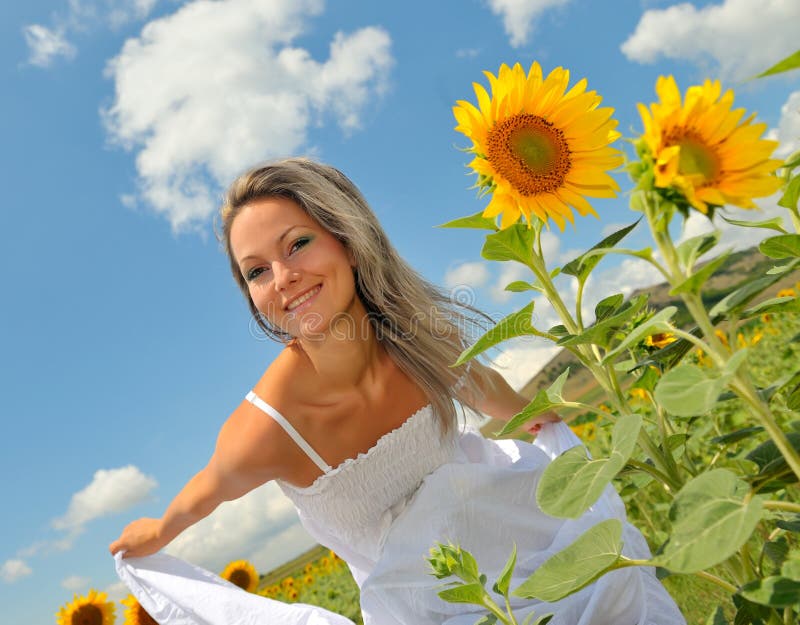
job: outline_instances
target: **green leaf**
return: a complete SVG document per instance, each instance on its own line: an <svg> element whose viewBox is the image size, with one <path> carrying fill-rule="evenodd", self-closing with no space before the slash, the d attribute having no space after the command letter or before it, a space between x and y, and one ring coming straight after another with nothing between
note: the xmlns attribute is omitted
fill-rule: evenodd
<svg viewBox="0 0 800 625"><path fill-rule="evenodd" d="M706 621L705 625L729 625L727 620L721 607L717 606L715 610L709 617Z"/></svg>
<svg viewBox="0 0 800 625"><path fill-rule="evenodd" d="M800 581L800 553L795 551L790 553L789 558L782 564L781 571L782 576L798 581Z"/></svg>
<svg viewBox="0 0 800 625"><path fill-rule="evenodd" d="M787 531L798 533L800 531L800 514L797 514L787 519L781 519L776 522L776 526ZM797 560L798 570L798 574L797 579L800 579L800 559ZM784 576L792 576L787 573L783 571Z"/></svg>
<svg viewBox="0 0 800 625"><path fill-rule="evenodd" d="M800 384L787 396L786 402L788 409L796 411L800 411Z"/></svg>
<svg viewBox="0 0 800 625"><path fill-rule="evenodd" d="M737 609L734 621L734 625L765 625L765 621L770 618L770 610L766 607L752 602L738 594L732 596L733 602Z"/></svg>
<svg viewBox="0 0 800 625"><path fill-rule="evenodd" d="M751 437L758 433L762 432L765 429L761 426L753 426L727 433L723 435L715 437L710 440L711 443L727 446Z"/></svg>
<svg viewBox="0 0 800 625"><path fill-rule="evenodd" d="M460 228L481 229L497 231L499 230L495 223L495 219L483 217L483 211L482 211L470 216L460 218L435 226L439 228Z"/></svg>
<svg viewBox="0 0 800 625"><path fill-rule="evenodd" d="M786 186L783 194L778 203L778 205L796 212L798 208L798 203L800 200L800 175L794 175Z"/></svg>
<svg viewBox="0 0 800 625"><path fill-rule="evenodd" d="M800 235L796 234L788 234L767 238L760 242L759 249L765 256L775 259L793 258L800 257Z"/></svg>
<svg viewBox="0 0 800 625"><path fill-rule="evenodd" d="M538 391L533 400L519 413L510 419L498 434L498 436L503 436L512 432L534 417L548 411L564 402L562 394L564 385L568 377L570 370L568 366L551 385L549 388Z"/></svg>
<svg viewBox="0 0 800 625"><path fill-rule="evenodd" d="M757 221L740 220L730 219L722 215L719 215L723 220L731 224L744 227L769 229L777 231L785 234L789 234L783 226L783 221L781 217L775 217L767 220Z"/></svg>
<svg viewBox="0 0 800 625"><path fill-rule="evenodd" d="M595 323L602 321L610 316L618 310L624 304L624 295L620 293L605 298L598 302L595 308Z"/></svg>
<svg viewBox="0 0 800 625"><path fill-rule="evenodd" d="M542 288L536 285L534 285L525 281L514 281L505 286L505 290L513 292L522 292L530 290L542 291Z"/></svg>
<svg viewBox="0 0 800 625"><path fill-rule="evenodd" d="M482 605L486 592L480 583L475 582L468 584L460 584L454 587L443 590L438 593L439 597L448 602L453 603L466 603Z"/></svg>
<svg viewBox="0 0 800 625"><path fill-rule="evenodd" d="M672 332L673 328L669 321L677 312L677 308L673 306L668 306L663 309L635 328L611 351L607 353L603 359L602 364L611 361L631 345L635 345L646 337L657 333Z"/></svg>
<svg viewBox="0 0 800 625"><path fill-rule="evenodd" d="M697 259L715 246L721 235L721 231L715 230L710 233L702 234L688 239L677 246L676 251L679 260L682 266L689 268L693 267Z"/></svg>
<svg viewBox="0 0 800 625"><path fill-rule="evenodd" d="M725 263L733 249L729 249L722 252L720 255L709 261L683 282L671 289L668 294L672 295L687 293L698 293L702 287L720 266Z"/></svg>
<svg viewBox="0 0 800 625"><path fill-rule="evenodd" d="M789 545L785 536L780 536L776 539L765 543L763 547L763 552L779 569L786 560L789 552Z"/></svg>
<svg viewBox="0 0 800 625"><path fill-rule="evenodd" d="M710 316L716 321L723 316L727 316L740 310L757 295L762 292L770 286L782 279L783 275L789 271L793 270L799 261L795 259L778 268L780 270L773 273L769 271L770 275L754 279L750 278L738 284L734 291L718 302L709 312Z"/></svg>
<svg viewBox="0 0 800 625"><path fill-rule="evenodd" d="M495 625L498 620L497 616L491 613L489 613L481 618L477 621L476 621L475 625Z"/></svg>
<svg viewBox="0 0 800 625"><path fill-rule="evenodd" d="M494 591L504 596L507 596L510 583L516 563L517 554L516 545L514 545L511 554L493 587Z"/></svg>
<svg viewBox="0 0 800 625"><path fill-rule="evenodd" d="M677 573L692 573L707 569L725 560L736 552L750 537L761 517L763 500L759 497L749 498L750 490L748 484L727 469L713 469L694 478L683 486L677 495L670 510L670 516L673 522L669 540L662 554L655 558L656 564Z"/></svg>
<svg viewBox="0 0 800 625"><path fill-rule="evenodd" d="M531 321L534 305L533 300L522 309L503 318L492 328L483 335L471 346L462 352L458 359L452 366L455 367L460 365L488 349L509 338L530 335L542 336L542 334L532 326Z"/></svg>
<svg viewBox="0 0 800 625"><path fill-rule="evenodd" d="M523 224L516 224L508 228L487 235L481 253L482 257L488 260L503 261L517 261L529 266L532 262L532 251L534 240L534 230Z"/></svg>
<svg viewBox="0 0 800 625"><path fill-rule="evenodd" d="M796 69L800 66L800 49L763 72L755 76L755 78L760 78Z"/></svg>
<svg viewBox="0 0 800 625"><path fill-rule="evenodd" d="M588 252L579 256L568 263L562 269L562 273L577 277L579 281L584 282L589 274L600 261L602 254L598 253L587 256ZM614 246L620 241L638 225L639 221L636 222L615 232L604 239L590 249L589 252L600 250L608 250Z"/></svg>
<svg viewBox="0 0 800 625"><path fill-rule="evenodd" d="M619 312L595 324L580 334L567 336L558 341L558 345L565 345L596 344L605 347L607 346L613 333L623 326L644 308L649 297L647 293L642 293L627 302Z"/></svg>
<svg viewBox="0 0 800 625"><path fill-rule="evenodd" d="M740 594L749 600L759 604L777 608L790 607L800 602L800 582L780 576L773 576L756 580L744 585L740 590Z"/></svg>
<svg viewBox="0 0 800 625"><path fill-rule="evenodd" d="M523 598L535 598L549 602L557 601L581 589L595 580L614 566L620 558L622 546L622 523L617 519L608 519L592 527L565 549L551 557L538 567L535 572L511 594Z"/></svg>
<svg viewBox="0 0 800 625"><path fill-rule="evenodd" d="M523 622L523 625L547 625L554 616L555 615L551 613L539 616L534 622L533 619L536 614L532 612Z"/></svg>
<svg viewBox="0 0 800 625"><path fill-rule="evenodd" d="M791 312L800 312L800 298L796 297L781 297L779 298L771 298L762 302L757 305L742 312L741 318L745 319L754 317L769 313L775 313L777 314Z"/></svg>
<svg viewBox="0 0 800 625"><path fill-rule="evenodd" d="M627 415L618 419L612 431L611 451L608 458L592 459L588 457L586 449L582 446L573 447L556 458L545 468L537 488L537 501L542 511L549 515L564 518L578 518L599 498L605 488L625 465L633 452L643 419L638 415Z"/></svg>
<svg viewBox="0 0 800 625"><path fill-rule="evenodd" d="M796 476L789 469L788 464L772 439L762 443L747 454L746 458L754 462L761 468L754 484L763 484L777 477L790 483L797 481ZM787 432L786 436L790 444L796 451L800 451L800 432Z"/></svg>
<svg viewBox="0 0 800 625"><path fill-rule="evenodd" d="M461 557L461 569L460 573L456 573L463 579L469 582L477 581L480 576L478 565L473 555L468 551L459 548L459 554Z"/></svg>
<svg viewBox="0 0 800 625"><path fill-rule="evenodd" d="M656 386L654 395L657 403L674 416L679 417L692 417L707 413L716 403L718 397L726 383L725 378L707 368L688 363L678 365L664 374Z"/></svg>

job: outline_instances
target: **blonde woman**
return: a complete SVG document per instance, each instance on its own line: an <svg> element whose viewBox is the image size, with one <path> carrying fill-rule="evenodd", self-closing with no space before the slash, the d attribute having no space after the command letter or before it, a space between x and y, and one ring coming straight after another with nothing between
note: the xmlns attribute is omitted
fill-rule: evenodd
<svg viewBox="0 0 800 625"><path fill-rule="evenodd" d="M472 307L458 305L402 261L358 189L338 170L306 159L291 159L255 168L232 183L221 211L221 235L234 277L261 329L286 345L222 426L211 461L184 486L159 519L140 519L129 524L109 549L117 558L117 571L151 615L163 625L264 622L285 625L349 623L342 617L311 606L291 605L234 591L200 569L156 553L188 527L210 514L220 503L237 498L273 479L294 503L304 526L312 536L345 559L361 589L362 614L366 625L472 625L481 613L473 605L444 603L437 595L438 580L429 575L425 556L436 541L454 541L471 551L488 577L497 576L514 544L518 548L518 581L592 525L612 514L624 518L624 509L611 492L605 496L610 505L596 506L576 521L544 516L535 503L536 480L556 450L516 441L491 442L458 422L454 400L505 421L528 404L498 373L475 360L458 370L449 367L472 339L472 331L488 318ZM553 612L552 624L641 625L685 623L651 571L631 568L609 574L584 590L551 606L528 601L517 606L520 614ZM531 429L552 441L569 435L555 414L535 418ZM646 557L647 546L634 527L625 525L626 552Z"/></svg>

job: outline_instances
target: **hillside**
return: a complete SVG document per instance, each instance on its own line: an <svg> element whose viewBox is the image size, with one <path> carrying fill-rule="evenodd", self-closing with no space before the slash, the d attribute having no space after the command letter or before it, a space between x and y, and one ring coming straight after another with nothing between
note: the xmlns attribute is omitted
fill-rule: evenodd
<svg viewBox="0 0 800 625"><path fill-rule="evenodd" d="M519 392L527 398L533 398L538 391L549 386L566 368L570 367L570 376L565 387L565 397L590 399L593 391L599 392L593 377L589 371L585 369L569 351L562 348ZM704 301L709 308L735 289L744 276L755 274L763 274L774 264L773 260L764 256L754 247L731 255L706 284L702 294ZM676 319L680 326L687 326L689 318L679 298L669 295L669 285L666 282L634 291L631 296L644 292L650 293L649 306L656 310L672 305L677 307L679 311ZM800 272L796 271L786 276L759 296L755 301L760 301L774 296L781 289L793 287L800 277ZM481 428L488 435L498 431L503 425L498 421L490 421Z"/></svg>

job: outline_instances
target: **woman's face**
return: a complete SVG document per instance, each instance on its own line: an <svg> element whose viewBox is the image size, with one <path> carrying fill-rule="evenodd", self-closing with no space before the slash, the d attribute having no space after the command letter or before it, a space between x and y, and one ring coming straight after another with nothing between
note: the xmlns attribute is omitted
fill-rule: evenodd
<svg viewBox="0 0 800 625"><path fill-rule="evenodd" d="M234 219L230 233L231 250L257 309L276 327L296 337L309 339L320 338L330 326L332 320L348 313L355 315L363 310L355 290L352 256L339 240L322 227L291 199L280 197L256 199L246 205Z"/></svg>

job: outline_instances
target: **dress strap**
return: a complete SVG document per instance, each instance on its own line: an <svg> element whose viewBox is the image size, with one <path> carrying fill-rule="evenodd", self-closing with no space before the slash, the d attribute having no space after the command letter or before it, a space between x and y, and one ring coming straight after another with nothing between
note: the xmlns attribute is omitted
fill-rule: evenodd
<svg viewBox="0 0 800 625"><path fill-rule="evenodd" d="M321 470L326 473L332 469L297 431L285 417L273 407L260 398L252 390L246 395L246 399L255 406L270 416L273 420L277 422L292 439Z"/></svg>

